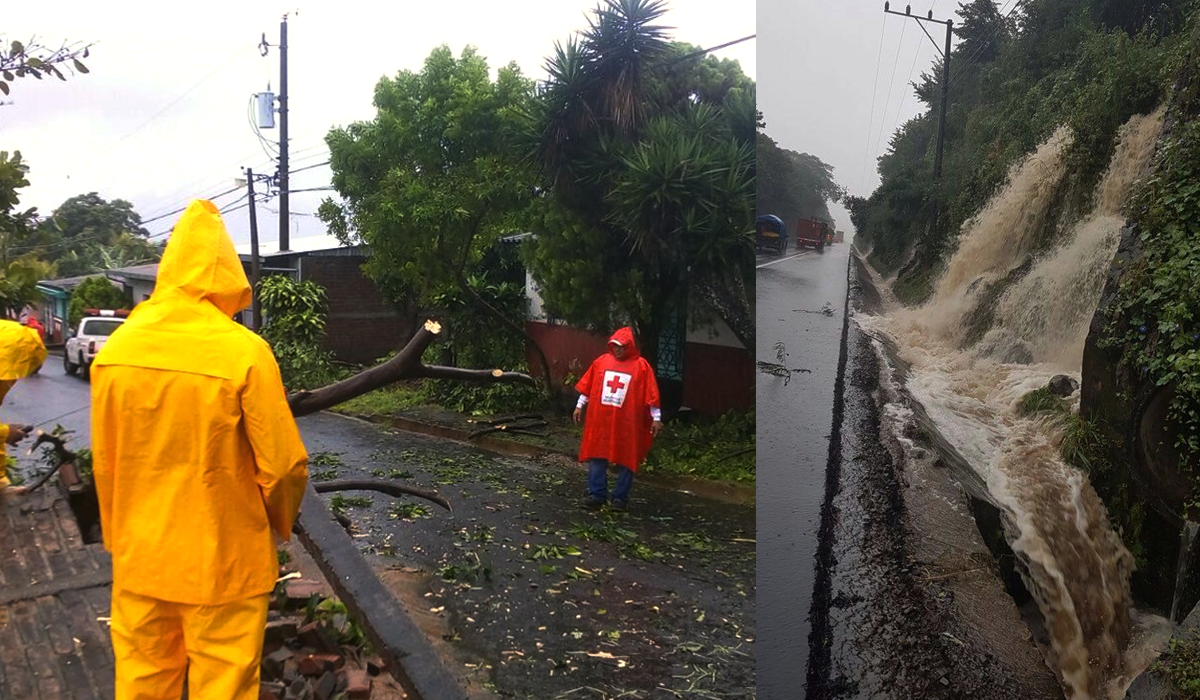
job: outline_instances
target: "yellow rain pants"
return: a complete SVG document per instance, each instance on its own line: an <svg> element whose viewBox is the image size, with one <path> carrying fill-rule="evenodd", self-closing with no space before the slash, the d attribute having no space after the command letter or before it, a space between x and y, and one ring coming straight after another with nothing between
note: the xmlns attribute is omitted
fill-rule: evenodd
<svg viewBox="0 0 1200 700"><path fill-rule="evenodd" d="M116 700L179 700L186 674L189 686L189 698L196 700L256 700L259 696L259 672L269 596L261 595L236 602L210 606L173 603L113 589L111 634L116 663Z"/></svg>
<svg viewBox="0 0 1200 700"><path fill-rule="evenodd" d="M138 305L100 350L91 370L93 470L105 547L112 553L113 589L112 627L117 660L118 698L159 696L137 694L142 678L148 686L172 681L184 656L197 665L188 690L194 700L228 700L239 696L228 690L255 677L262 641L266 595L273 589L278 571L275 537L288 540L307 484L307 455L288 405L278 366L266 341L230 318L249 305L251 287L215 205L202 200L193 202L179 220L163 253L152 298ZM216 669L227 665L243 668L236 684Z"/></svg>

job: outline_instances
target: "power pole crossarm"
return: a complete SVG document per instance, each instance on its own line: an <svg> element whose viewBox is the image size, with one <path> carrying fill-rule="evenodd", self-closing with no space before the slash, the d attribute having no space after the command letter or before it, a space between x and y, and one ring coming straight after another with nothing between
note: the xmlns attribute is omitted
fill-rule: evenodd
<svg viewBox="0 0 1200 700"><path fill-rule="evenodd" d="M949 92L949 76L953 20L934 20L931 9L926 17L911 14L911 6L907 6L904 13L890 10L890 2L885 2L884 9L885 13L913 19L921 23L926 22L945 25L946 31L944 49L938 48L943 57L942 90L934 168L934 181L939 180L941 176Z"/></svg>

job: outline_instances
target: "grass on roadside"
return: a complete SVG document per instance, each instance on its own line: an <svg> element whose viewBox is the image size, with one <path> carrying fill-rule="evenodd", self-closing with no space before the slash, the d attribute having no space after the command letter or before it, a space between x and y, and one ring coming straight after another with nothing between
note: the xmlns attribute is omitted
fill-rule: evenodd
<svg viewBox="0 0 1200 700"><path fill-rule="evenodd" d="M713 480L754 484L756 479L755 464L755 411L742 413L730 412L716 419L697 417L668 423L654 444L642 470L646 473L671 476L688 476Z"/></svg>
<svg viewBox="0 0 1200 700"><path fill-rule="evenodd" d="M348 414L383 415L393 415L397 412L428 404L418 386L400 384L387 387L373 391L340 404L331 409L336 412Z"/></svg>

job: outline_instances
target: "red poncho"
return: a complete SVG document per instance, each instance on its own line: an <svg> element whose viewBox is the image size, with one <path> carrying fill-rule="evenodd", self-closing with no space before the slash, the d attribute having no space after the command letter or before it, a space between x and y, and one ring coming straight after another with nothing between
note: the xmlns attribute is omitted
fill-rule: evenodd
<svg viewBox="0 0 1200 700"><path fill-rule="evenodd" d="M638 353L631 328L625 327L615 332L609 342L617 341L627 349L624 359L619 360L609 351L595 360L575 388L579 393L588 397L584 431L579 457L580 462L593 458L602 458L636 471L651 446L651 407L659 407L659 392L652 368Z"/></svg>

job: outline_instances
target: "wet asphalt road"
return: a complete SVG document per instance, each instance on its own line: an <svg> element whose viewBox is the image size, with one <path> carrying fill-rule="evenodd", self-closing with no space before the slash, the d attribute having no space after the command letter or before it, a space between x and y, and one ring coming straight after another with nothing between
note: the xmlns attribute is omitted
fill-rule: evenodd
<svg viewBox="0 0 1200 700"><path fill-rule="evenodd" d="M763 700L789 700L803 698L810 627L808 618L813 594L815 560L833 415L834 392L845 309L849 244L837 244L820 253L807 249L781 260L768 256L757 259L757 360L781 364L795 371L788 381L759 371L756 382L757 424L757 528L759 535L757 564L758 626L757 688Z"/></svg>
<svg viewBox="0 0 1200 700"><path fill-rule="evenodd" d="M52 430L57 423L76 433L70 437L70 443L85 446L90 443L90 383L78 376L65 376L61 356L50 354L39 373L18 381L0 406L0 421L9 424L30 424L41 429ZM34 458L27 454L31 440L27 440L14 449L10 448L10 453L16 457L21 467L29 466Z"/></svg>
<svg viewBox="0 0 1200 700"><path fill-rule="evenodd" d="M448 661L472 690L472 697L550 698L569 695L580 687L599 688L612 697L754 697L755 687L755 529L752 507L718 503L687 494L636 484L629 513L589 512L577 506L583 492L584 470L566 460L539 462L499 457L448 441L393 430L328 414L317 414L298 421L310 456L310 479L364 476L397 479L445 494L454 504L454 511L397 512L396 506L419 506L420 501L346 492L346 514L359 530L355 539L395 590L421 590L407 603L435 640L444 639ZM89 445L89 382L63 374L61 358L51 356L39 374L19 382L0 408L0 421L76 430L71 446ZM26 443L16 450L23 467L32 466Z"/></svg>

